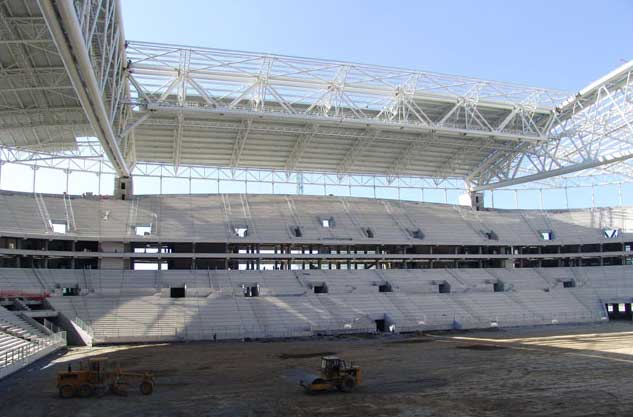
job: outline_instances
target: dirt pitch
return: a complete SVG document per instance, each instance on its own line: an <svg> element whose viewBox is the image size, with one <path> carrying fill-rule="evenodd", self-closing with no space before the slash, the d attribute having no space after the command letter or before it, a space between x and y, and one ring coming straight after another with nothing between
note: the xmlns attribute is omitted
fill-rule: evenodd
<svg viewBox="0 0 633 417"><path fill-rule="evenodd" d="M428 335L328 338L266 342L221 342L97 347L93 349L76 348L48 357L0 382L0 413L1 417L66 416L97 417L176 416L360 416L364 417L383 416L633 416L633 326L629 323L609 323L595 326L557 326L493 331L443 332ZM54 380L55 373L82 358L101 355L109 357L130 370L150 370L155 374L157 383L154 395L145 397L134 391L127 397L108 395L96 398L63 400L58 398ZM364 384L351 394L333 393L307 396L297 384L301 374L319 367L319 355L334 353L362 365Z"/></svg>

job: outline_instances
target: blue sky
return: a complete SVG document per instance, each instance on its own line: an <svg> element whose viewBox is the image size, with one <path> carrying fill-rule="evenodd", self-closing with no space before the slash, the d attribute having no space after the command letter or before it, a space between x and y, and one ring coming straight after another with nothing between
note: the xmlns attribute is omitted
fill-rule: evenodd
<svg viewBox="0 0 633 417"><path fill-rule="evenodd" d="M261 1L233 0L229 1L181 0L176 7L173 0L124 0L123 7L126 35L127 39L324 58L425 70L576 91L633 57L633 0L521 1L424 1L326 0L314 1L280 0Z"/></svg>

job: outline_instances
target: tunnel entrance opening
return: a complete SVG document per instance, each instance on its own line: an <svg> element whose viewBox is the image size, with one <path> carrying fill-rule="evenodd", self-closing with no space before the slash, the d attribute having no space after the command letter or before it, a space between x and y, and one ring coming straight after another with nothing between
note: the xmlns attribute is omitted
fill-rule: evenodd
<svg viewBox="0 0 633 417"><path fill-rule="evenodd" d="M255 297L259 296L259 285L256 283L252 284L244 284L242 285L243 293L245 297Z"/></svg>
<svg viewBox="0 0 633 417"><path fill-rule="evenodd" d="M385 319L378 319L380 320L375 320L376 330L377 332L382 333L386 332L386 323Z"/></svg>
<svg viewBox="0 0 633 417"><path fill-rule="evenodd" d="M631 306L631 303L608 303L605 304L608 315L609 320L616 321L633 321L633 315Z"/></svg>
<svg viewBox="0 0 633 417"><path fill-rule="evenodd" d="M327 283L315 283L313 286L313 290L314 294L324 294L328 293L328 288L326 284Z"/></svg>
<svg viewBox="0 0 633 417"><path fill-rule="evenodd" d="M186 293L185 287L171 287L170 290L170 298L185 298L185 291Z"/></svg>

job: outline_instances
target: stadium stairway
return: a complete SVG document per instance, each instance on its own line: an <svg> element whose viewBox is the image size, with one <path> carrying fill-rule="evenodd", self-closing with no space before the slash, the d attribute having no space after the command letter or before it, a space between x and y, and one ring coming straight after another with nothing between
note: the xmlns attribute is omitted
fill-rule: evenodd
<svg viewBox="0 0 633 417"><path fill-rule="evenodd" d="M0 378L3 378L26 366L40 358L67 345L65 332L53 333L46 332L32 324L26 319L20 317L7 309L3 306L0 306Z"/></svg>

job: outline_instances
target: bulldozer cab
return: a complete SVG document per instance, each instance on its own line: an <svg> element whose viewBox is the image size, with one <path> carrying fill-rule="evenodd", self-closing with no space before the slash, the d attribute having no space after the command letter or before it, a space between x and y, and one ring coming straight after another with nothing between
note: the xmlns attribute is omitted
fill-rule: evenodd
<svg viewBox="0 0 633 417"><path fill-rule="evenodd" d="M335 356L323 356L321 362L321 370L325 373L338 373L341 369L345 367L344 361L339 358Z"/></svg>
<svg viewBox="0 0 633 417"><path fill-rule="evenodd" d="M90 377L90 382L94 384L101 384L105 382L108 360L109 359L104 357L102 358L90 358L88 362L88 369Z"/></svg>
<svg viewBox="0 0 633 417"><path fill-rule="evenodd" d="M321 370L324 375L331 378L339 376L345 374L350 374L355 375L355 369L358 367L353 367L351 363L349 365L343 360L336 356L323 356L321 363Z"/></svg>

